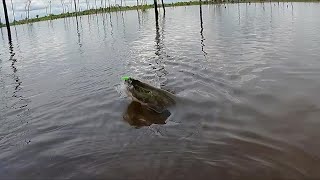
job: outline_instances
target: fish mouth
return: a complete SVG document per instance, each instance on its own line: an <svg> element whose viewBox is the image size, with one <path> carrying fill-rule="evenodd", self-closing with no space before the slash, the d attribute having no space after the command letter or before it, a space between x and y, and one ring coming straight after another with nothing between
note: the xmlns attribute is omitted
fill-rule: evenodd
<svg viewBox="0 0 320 180"><path fill-rule="evenodd" d="M126 90L128 91L132 90L133 87L132 82L131 80L130 82L130 78L129 80L125 80L124 83L125 87L126 85Z"/></svg>
<svg viewBox="0 0 320 180"><path fill-rule="evenodd" d="M127 95L132 98L134 98L133 94L132 93L132 92L134 88L132 84L130 82L126 81L125 82L125 86L126 86L125 90Z"/></svg>

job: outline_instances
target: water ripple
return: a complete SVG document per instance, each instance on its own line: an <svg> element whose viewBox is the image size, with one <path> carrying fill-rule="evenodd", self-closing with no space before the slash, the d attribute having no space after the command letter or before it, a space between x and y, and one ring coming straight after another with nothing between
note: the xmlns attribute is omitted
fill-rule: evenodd
<svg viewBox="0 0 320 180"><path fill-rule="evenodd" d="M318 122L320 105L319 42L319 4L299 3L276 3L271 2L177 7L167 7L165 16L160 9L159 23L155 23L154 10L117 12L61 19L16 26L13 31L15 33L12 44L8 44L4 30L1 35L0 47L0 173L5 172L4 177L39 179L51 177L55 179L175 179L209 179L213 177L222 179L319 179L320 154ZM177 105L169 109L170 113L165 122L135 128L124 117L131 103L123 91L123 82L119 79L125 75L132 76L175 94ZM153 120L161 118L155 114Z"/></svg>

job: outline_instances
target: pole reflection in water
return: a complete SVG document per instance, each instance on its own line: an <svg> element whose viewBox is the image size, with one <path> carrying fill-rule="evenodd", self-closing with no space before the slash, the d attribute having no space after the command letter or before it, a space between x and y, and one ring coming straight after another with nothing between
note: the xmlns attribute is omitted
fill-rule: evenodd
<svg viewBox="0 0 320 180"><path fill-rule="evenodd" d="M204 43L205 37L204 39L203 30L204 30L203 25L202 9L202 5L200 0L200 6L199 4L200 10L200 26L201 30L200 28L201 43L201 49L205 57L206 57L207 54L205 50L204 49L205 44Z"/></svg>
<svg viewBox="0 0 320 180"><path fill-rule="evenodd" d="M13 97L17 98L21 98L22 96L17 95L17 94L20 89L21 83L20 78L16 75L18 74L16 74L18 70L17 69L15 65L17 61L17 60L18 59L14 58L15 54L13 50L13 47L12 42L9 42L9 50L10 56L9 60L11 61L11 66L13 73L13 78L15 82L16 86L15 84L15 90L13 92Z"/></svg>
<svg viewBox="0 0 320 180"><path fill-rule="evenodd" d="M157 77L160 81L160 85L163 86L164 86L164 84L167 80L165 76L169 73L167 71L165 68L164 63L163 61L169 57L166 53L164 49L164 37L165 19L165 14L163 14L162 22L161 27L161 36L160 34L159 19L156 19L156 29L155 44L156 42L155 49L155 55L157 56L155 60L156 66L154 68L156 72Z"/></svg>
<svg viewBox="0 0 320 180"><path fill-rule="evenodd" d="M293 9L294 11L293 7L293 3L291 1L292 10L292 14L291 12L292 18L292 24L294 21L294 13Z"/></svg>
<svg viewBox="0 0 320 180"><path fill-rule="evenodd" d="M160 39L159 26L158 19L156 19L156 34L155 38L156 46L156 50L155 54L158 56L160 56L160 52L162 48L162 46L160 44Z"/></svg>
<svg viewBox="0 0 320 180"><path fill-rule="evenodd" d="M67 32L69 28L67 21L67 19L65 17L63 20L64 28L64 30Z"/></svg>
<svg viewBox="0 0 320 180"><path fill-rule="evenodd" d="M109 13L110 17L109 16L110 20L109 18L110 22L110 25L111 29L110 34L111 32L111 36L114 40L113 32L113 28L112 19L111 20L112 16L111 18L111 13Z"/></svg>
<svg viewBox="0 0 320 180"><path fill-rule="evenodd" d="M97 14L95 18L96 18L96 22L97 26L96 24L97 30L97 36L100 37L100 26L99 21L100 13L99 15Z"/></svg>
<svg viewBox="0 0 320 180"><path fill-rule="evenodd" d="M87 20L88 18L88 26L89 34L91 35L92 32L91 31L92 26L91 25L91 21L93 21L92 18L93 20L93 15L88 15L87 18L88 16Z"/></svg>
<svg viewBox="0 0 320 180"><path fill-rule="evenodd" d="M28 36L32 37L32 41L37 41L38 40L35 35L34 30L34 24L27 24L27 28Z"/></svg>
<svg viewBox="0 0 320 180"><path fill-rule="evenodd" d="M102 17L102 14L99 14L99 16L97 15L96 19L97 17L97 29L98 37L101 37L100 32L100 25L99 18Z"/></svg>
<svg viewBox="0 0 320 180"><path fill-rule="evenodd" d="M241 18L240 5L240 3L238 3L238 18L239 24L240 26Z"/></svg>
<svg viewBox="0 0 320 180"><path fill-rule="evenodd" d="M11 61L11 68L13 72L12 76L14 80L15 84L15 86L12 97L19 98L24 98L20 95L18 95L18 93L21 89L20 87L22 83L20 80L19 75L18 77L17 72L18 70L16 66L17 60L15 57L16 54L14 52L13 44L11 40L9 43L9 52L10 56L9 61Z"/></svg>
<svg viewBox="0 0 320 180"><path fill-rule="evenodd" d="M3 30L4 29L0 28L2 40L4 43L3 31Z"/></svg>
<svg viewBox="0 0 320 180"><path fill-rule="evenodd" d="M272 4L270 0L270 11L271 9L270 18L271 18L270 21L272 24L272 13L273 15L272 8Z"/></svg>
<svg viewBox="0 0 320 180"><path fill-rule="evenodd" d="M22 86L22 82L18 74L18 69L16 65L17 61L15 57L16 54L15 54L12 41L10 41L9 44L9 52L10 56L9 61L11 61L12 76L14 81L14 89L12 93L12 97L16 99L16 101L12 106L11 108L16 109L18 109L20 113L18 114L16 118L17 122L21 122L24 124L23 125L19 127L24 128L24 132L22 133L24 137L24 143L28 144L32 141L25 135L30 131L26 129L27 124L30 119L30 112L28 108L28 104L30 103L30 100L24 97L21 93L22 89L21 84Z"/></svg>
<svg viewBox="0 0 320 180"><path fill-rule="evenodd" d="M117 11L115 12L116 16L116 20L117 26L115 27L119 28L119 21L118 16L118 12Z"/></svg>
<svg viewBox="0 0 320 180"><path fill-rule="evenodd" d="M50 27L54 32L55 30L53 24L53 20L50 20L49 23Z"/></svg>
<svg viewBox="0 0 320 180"><path fill-rule="evenodd" d="M18 32L15 25L14 27L15 33L16 43L17 41L16 46L15 48L17 52L18 50L21 54L20 44L18 34Z"/></svg>
<svg viewBox="0 0 320 180"><path fill-rule="evenodd" d="M133 101L128 105L126 112L123 116L124 120L128 122L130 125L138 128L144 126L149 126L153 124L165 124L166 119L172 114L167 110L161 113L158 113L152 110L150 110L146 107L137 102Z"/></svg>
<svg viewBox="0 0 320 180"><path fill-rule="evenodd" d="M80 48L82 47L81 38L80 29L79 31L79 26L78 17L77 16L75 17L76 21L76 27L78 40L78 44ZM80 18L80 22L81 24L81 20Z"/></svg>
<svg viewBox="0 0 320 180"><path fill-rule="evenodd" d="M103 27L104 41L106 44L107 34L106 26L107 18L107 14L102 14L102 19Z"/></svg>
<svg viewBox="0 0 320 180"><path fill-rule="evenodd" d="M139 29L141 29L141 24L140 13L138 9L137 8L137 13L138 19Z"/></svg>
<svg viewBox="0 0 320 180"><path fill-rule="evenodd" d="M12 68L14 73L18 72L17 71L16 66L15 68L15 64L17 60L14 58L15 54L13 50L13 48L12 41L9 41L9 52L10 56L9 60L12 62L11 67ZM17 79L19 79L18 77Z"/></svg>
<svg viewBox="0 0 320 180"><path fill-rule="evenodd" d="M126 25L124 18L123 12L124 13L122 10L121 15L123 27L123 34L125 39L126 35L126 31L125 33L126 28L125 23Z"/></svg>

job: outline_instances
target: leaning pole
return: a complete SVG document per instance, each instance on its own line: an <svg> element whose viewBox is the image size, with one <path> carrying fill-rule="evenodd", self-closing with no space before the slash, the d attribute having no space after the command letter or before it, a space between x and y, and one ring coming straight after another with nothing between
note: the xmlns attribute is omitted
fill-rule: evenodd
<svg viewBox="0 0 320 180"><path fill-rule="evenodd" d="M1 0L3 1L3 6L5 18L7 30L9 42L11 43L11 33L9 21L8 15L7 8L5 0Z"/></svg>

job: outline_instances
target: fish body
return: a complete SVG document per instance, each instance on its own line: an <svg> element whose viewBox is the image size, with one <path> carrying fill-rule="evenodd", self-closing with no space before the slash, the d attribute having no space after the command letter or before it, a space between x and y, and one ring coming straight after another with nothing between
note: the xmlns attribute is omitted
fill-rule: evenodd
<svg viewBox="0 0 320 180"><path fill-rule="evenodd" d="M144 105L157 112L160 113L164 111L169 107L175 105L176 103L174 95L169 92L166 91L152 86L138 80L131 78L129 78L125 80L127 94L131 97L133 101L139 102L140 104Z"/></svg>

